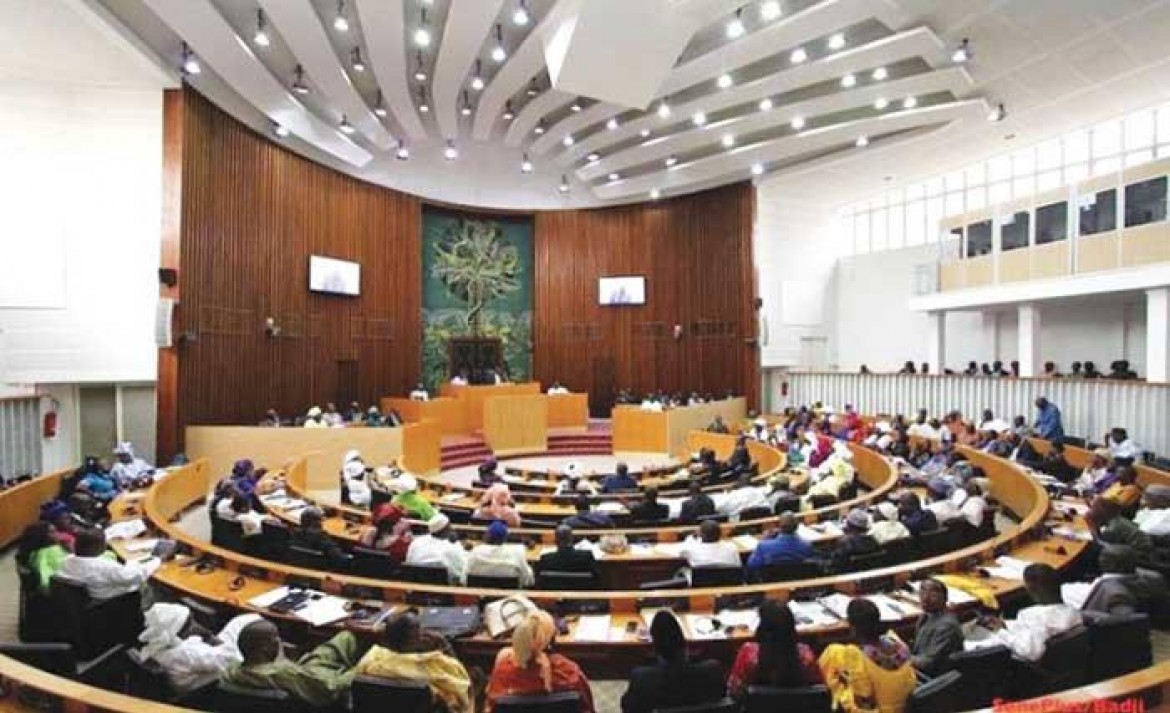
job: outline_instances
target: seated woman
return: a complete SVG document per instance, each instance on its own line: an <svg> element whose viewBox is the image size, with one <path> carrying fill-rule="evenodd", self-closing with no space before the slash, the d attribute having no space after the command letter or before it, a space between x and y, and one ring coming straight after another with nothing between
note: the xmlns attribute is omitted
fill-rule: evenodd
<svg viewBox="0 0 1170 713"><path fill-rule="evenodd" d="M373 515L372 525L363 529L358 542L364 547L388 552L394 564L401 564L405 559L412 540L409 523L405 518L405 511L393 504L383 504L376 509Z"/></svg>
<svg viewBox="0 0 1170 713"><path fill-rule="evenodd" d="M241 525L244 537L249 537L261 535L265 515L252 509L250 498L236 492L230 499L221 499L217 502L215 511L218 518L231 522L237 522Z"/></svg>
<svg viewBox="0 0 1170 713"><path fill-rule="evenodd" d="M686 639L678 620L669 610L659 610L651 622L650 632L657 660L651 665L637 667L631 672L629 686L621 701L622 713L647 713L659 709L713 702L723 698L725 690L720 664L713 660L689 661L686 654Z"/></svg>
<svg viewBox="0 0 1170 713"><path fill-rule="evenodd" d="M514 505L508 486L504 483L495 483L484 494L479 506L474 512L472 517L477 519L502 521L510 527L518 527L520 523L520 516Z"/></svg>
<svg viewBox="0 0 1170 713"><path fill-rule="evenodd" d="M367 468L359 451L351 450L346 454L341 473L341 479L348 502L359 507L368 507L371 501L372 493L369 479L367 473Z"/></svg>
<svg viewBox="0 0 1170 713"><path fill-rule="evenodd" d="M357 664L356 674L391 679L401 679L426 682L434 697L438 699L449 713L473 713L474 709L471 694L471 678L462 663L454 657L447 642L439 636L426 634L422 631L417 614L407 611L394 617L386 624L381 644L372 646Z"/></svg>
<svg viewBox="0 0 1170 713"><path fill-rule="evenodd" d="M746 696L748 685L761 685L788 688L819 684L824 681L813 651L806 645L797 641L795 619L787 604L774 600L767 600L759 607L759 621L755 634L756 641L743 644L740 648L727 681L727 692L737 699Z"/></svg>
<svg viewBox="0 0 1170 713"><path fill-rule="evenodd" d="M108 503L116 497L121 489L117 480L109 473L100 467L95 467L88 470L78 483L77 490L88 494L96 500L102 503Z"/></svg>
<svg viewBox="0 0 1170 713"><path fill-rule="evenodd" d="M37 586L41 592L48 592L51 579L60 569L63 562L70 552L57 541L53 526L47 521L42 520L34 523L25 528L20 540L16 558L18 571L27 571L34 577Z"/></svg>
<svg viewBox="0 0 1170 713"><path fill-rule="evenodd" d="M484 713L492 713L498 699L503 696L520 695L540 695L563 691L573 691L580 695L579 713L594 713L594 707L589 681L577 664L560 654L550 652L556 633L556 626L551 615L541 609L530 613L515 629L512 636L512 646L502 649L497 656L486 690Z"/></svg>
<svg viewBox="0 0 1170 713"><path fill-rule="evenodd" d="M437 513L433 505L422 495L418 491L418 483L416 478L408 473L403 473L388 483L388 487L397 493L391 502L404 510L409 517L425 521L431 520Z"/></svg>
<svg viewBox="0 0 1170 713"><path fill-rule="evenodd" d="M881 713L903 713L906 703L916 684L916 678L912 667L910 650L901 640L886 631L880 620L880 613L876 605L868 599L856 598L849 603L846 613L855 644L831 644L822 653L819 664L826 683L832 694L834 706L846 713L877 711Z"/></svg>

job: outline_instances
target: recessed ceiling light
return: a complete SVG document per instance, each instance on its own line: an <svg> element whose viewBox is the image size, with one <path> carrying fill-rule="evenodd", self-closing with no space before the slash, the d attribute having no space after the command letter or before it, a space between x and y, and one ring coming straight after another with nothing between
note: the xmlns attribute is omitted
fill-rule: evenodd
<svg viewBox="0 0 1170 713"><path fill-rule="evenodd" d="M846 42L845 37L843 33L835 33L828 39L827 45L830 50L840 50L845 46Z"/></svg>
<svg viewBox="0 0 1170 713"><path fill-rule="evenodd" d="M518 26L524 26L528 24L530 17L526 4L526 0L519 0L516 10L512 13L512 22Z"/></svg>
<svg viewBox="0 0 1170 713"><path fill-rule="evenodd" d="M850 88L856 85L857 80L855 74L850 73L843 76L841 80L841 86L845 88Z"/></svg>
<svg viewBox="0 0 1170 713"><path fill-rule="evenodd" d="M742 7L736 11L734 18L729 21L725 27L725 32L728 39L735 39L741 37L745 32L745 27L742 21Z"/></svg>
<svg viewBox="0 0 1170 713"><path fill-rule="evenodd" d="M762 21L770 21L779 17L781 13L781 3L777 0L768 0L759 7L759 14Z"/></svg>
<svg viewBox="0 0 1170 713"><path fill-rule="evenodd" d="M888 76L888 70L884 67L879 67L872 71L872 79L879 81L886 79Z"/></svg>
<svg viewBox="0 0 1170 713"><path fill-rule="evenodd" d="M706 124L707 120L706 115L701 111L695 113L692 117L692 123L696 126L700 127Z"/></svg>
<svg viewBox="0 0 1170 713"><path fill-rule="evenodd" d="M188 75L197 75L201 73L201 66L197 57L185 41L183 41L181 51L181 68L183 72Z"/></svg>
<svg viewBox="0 0 1170 713"><path fill-rule="evenodd" d="M278 123L273 123L273 133L279 138L285 138L289 136L290 132L288 128Z"/></svg>
<svg viewBox="0 0 1170 713"><path fill-rule="evenodd" d="M469 99L468 93L465 90L463 93L463 103L461 109L461 114L465 116L469 116L472 112L472 108Z"/></svg>
<svg viewBox="0 0 1170 713"><path fill-rule="evenodd" d="M905 109L910 109L916 107L918 103L917 99L913 96L909 96L904 99L901 106Z"/></svg>
<svg viewBox="0 0 1170 713"><path fill-rule="evenodd" d="M735 144L735 136L730 133L726 133L721 138L721 142L722 146L726 148L732 148Z"/></svg>
<svg viewBox="0 0 1170 713"><path fill-rule="evenodd" d="M570 135L565 135L562 140L562 144L566 147L571 147L574 143L574 138Z"/></svg>
<svg viewBox="0 0 1170 713"><path fill-rule="evenodd" d="M642 128L639 133L642 138L646 138L650 136L651 134L651 130L647 128Z"/></svg>
<svg viewBox="0 0 1170 713"><path fill-rule="evenodd" d="M791 52L790 57L790 62L794 64L802 63L807 60L808 56L807 51L803 48L798 47Z"/></svg>
<svg viewBox="0 0 1170 713"><path fill-rule="evenodd" d="M257 26L253 38L254 45L265 48L270 46L271 42L266 30L267 26L266 18L262 9L257 9Z"/></svg>
<svg viewBox="0 0 1170 713"><path fill-rule="evenodd" d="M400 142L396 151L396 158L399 160L408 160L410 156L410 152L407 145L404 141Z"/></svg>
<svg viewBox="0 0 1170 713"><path fill-rule="evenodd" d="M539 90L535 78L531 78L528 89L526 91L527 97L533 97L537 96Z"/></svg>
<svg viewBox="0 0 1170 713"><path fill-rule="evenodd" d="M758 176L764 174L764 169L763 165L759 163L752 164L751 171L752 175Z"/></svg>
<svg viewBox="0 0 1170 713"><path fill-rule="evenodd" d="M591 153L587 156L587 160L592 163L598 161L601 155L595 152Z"/></svg>
<svg viewBox="0 0 1170 713"><path fill-rule="evenodd" d="M339 129L344 133L348 135L354 134L356 130L348 121L347 117L343 114L340 121L339 125Z"/></svg>
<svg viewBox="0 0 1170 713"><path fill-rule="evenodd" d="M678 158L674 156L668 156L664 161L666 168L672 167L678 163Z"/></svg>
<svg viewBox="0 0 1170 713"><path fill-rule="evenodd" d="M615 130L619 127L619 123L617 117L608 119L606 124L606 128L611 131Z"/></svg>
<svg viewBox="0 0 1170 713"><path fill-rule="evenodd" d="M722 89L725 89L731 87L733 83L733 80L730 74L724 73L717 80L717 86Z"/></svg>
<svg viewBox="0 0 1170 713"><path fill-rule="evenodd" d="M963 38L960 44L951 55L952 62L960 64L967 62L971 56L968 38Z"/></svg>
<svg viewBox="0 0 1170 713"><path fill-rule="evenodd" d="M337 9L333 23L334 29L339 32L347 32L349 29L349 24L345 14L345 4L344 0L338 0Z"/></svg>
<svg viewBox="0 0 1170 713"><path fill-rule="evenodd" d="M660 193L659 189L655 188L651 190L649 195L652 200L656 200L660 198Z"/></svg>
<svg viewBox="0 0 1170 713"><path fill-rule="evenodd" d="M988 113L987 120L993 123L1001 121L1006 117L1006 112L1004 104L1000 103Z"/></svg>
<svg viewBox="0 0 1170 713"><path fill-rule="evenodd" d="M879 97L874 103L874 107L878 110L883 110L887 107L889 103L888 99L883 97Z"/></svg>
<svg viewBox="0 0 1170 713"><path fill-rule="evenodd" d="M425 87L420 86L418 89L419 101L419 111L424 114L429 112L430 107L427 101L426 91Z"/></svg>
<svg viewBox="0 0 1170 713"><path fill-rule="evenodd" d="M416 52L416 68L414 76L417 81L422 82L426 81L427 75L423 62L421 49Z"/></svg>
<svg viewBox="0 0 1170 713"><path fill-rule="evenodd" d="M533 172L533 165L529 158L528 154L524 152L520 168L521 172L526 174Z"/></svg>
<svg viewBox="0 0 1170 713"><path fill-rule="evenodd" d="M758 107L760 111L770 111L774 106L772 98L764 98L759 102Z"/></svg>
<svg viewBox="0 0 1170 713"><path fill-rule="evenodd" d="M800 116L796 116L791 119L790 125L793 129L798 130L802 129L805 125L805 119Z"/></svg>
<svg viewBox="0 0 1170 713"><path fill-rule="evenodd" d="M608 173L608 180L612 182L612 181L616 181L620 179L620 174L615 172Z"/></svg>
<svg viewBox="0 0 1170 713"><path fill-rule="evenodd" d="M868 138L863 134L856 139L855 144L858 148L867 146L869 142Z"/></svg>
<svg viewBox="0 0 1170 713"><path fill-rule="evenodd" d="M459 153L453 141L454 140L447 140L443 155L445 159L451 161L457 159L459 155Z"/></svg>
<svg viewBox="0 0 1170 713"><path fill-rule="evenodd" d="M475 64L475 70L470 85L473 90L479 91L483 89L485 85L482 75L482 62L477 57Z"/></svg>
<svg viewBox="0 0 1170 713"><path fill-rule="evenodd" d="M671 114L671 108L666 102L662 102L657 109L657 114L660 118L664 119L668 118Z"/></svg>
<svg viewBox="0 0 1170 713"><path fill-rule="evenodd" d="M385 104L384 98L381 90L379 89L377 94L377 98L374 109L374 113L380 117L386 117L388 114Z"/></svg>

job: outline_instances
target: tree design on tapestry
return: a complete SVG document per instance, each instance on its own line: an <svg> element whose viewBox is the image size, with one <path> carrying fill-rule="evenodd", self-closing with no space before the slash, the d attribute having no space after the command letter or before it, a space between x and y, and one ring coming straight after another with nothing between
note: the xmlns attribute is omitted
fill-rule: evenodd
<svg viewBox="0 0 1170 713"><path fill-rule="evenodd" d="M441 281L451 296L468 305L463 326L476 336L480 334L480 317L486 302L519 290L520 257L516 247L502 242L502 231L497 224L474 220L461 220L450 223L443 236L434 244L434 262L431 269L432 276Z"/></svg>

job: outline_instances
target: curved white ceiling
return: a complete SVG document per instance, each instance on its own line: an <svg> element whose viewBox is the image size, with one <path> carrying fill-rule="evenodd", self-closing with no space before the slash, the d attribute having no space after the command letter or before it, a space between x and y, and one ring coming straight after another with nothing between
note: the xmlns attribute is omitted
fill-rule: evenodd
<svg viewBox="0 0 1170 713"><path fill-rule="evenodd" d="M84 0L101 6L118 28L177 68L183 41L196 53L204 70L186 80L244 122L262 131L279 124L289 130L288 147L355 176L437 200L486 207L540 209L628 202L685 193L764 174L785 174L826 156L862 155L857 137L888 145L946 126L980 125L987 108L970 73L950 63L948 43L914 19L906 0L653 0L674 15L653 26L625 0L523 0L530 20L522 25L513 21L519 0L138 0ZM259 11L263 12L269 46L254 43ZM292 92L294 70L301 66L309 93ZM619 105L605 97L651 97L643 106ZM430 41L425 47L415 41L425 15ZM443 157L449 142L459 152L455 161ZM531 157L535 170L521 173L523 156ZM339 129L343 115L355 131L346 135ZM339 10L348 28L343 33L334 22ZM738 15L743 33L727 32ZM498 44L507 56L500 62L492 55Z"/></svg>

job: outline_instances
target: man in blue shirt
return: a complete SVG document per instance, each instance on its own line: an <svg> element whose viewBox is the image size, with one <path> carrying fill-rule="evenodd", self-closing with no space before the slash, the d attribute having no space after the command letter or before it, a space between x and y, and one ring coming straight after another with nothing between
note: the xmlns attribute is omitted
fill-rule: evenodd
<svg viewBox="0 0 1170 713"><path fill-rule="evenodd" d="M623 462L618 462L615 468L615 474L609 476L604 479L602 486L602 492L609 493L638 489L638 481L631 476L628 471L628 466Z"/></svg>
<svg viewBox="0 0 1170 713"><path fill-rule="evenodd" d="M815 558L813 547L797 535L798 523L792 512L784 512L778 518L779 534L772 538L760 541L747 563L748 571L771 565L803 562Z"/></svg>
<svg viewBox="0 0 1170 713"><path fill-rule="evenodd" d="M1062 440L1064 436L1061 413L1057 406L1048 401L1045 397L1041 396L1034 401L1038 412L1035 428L1036 432L1039 437L1049 441L1056 442Z"/></svg>

